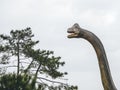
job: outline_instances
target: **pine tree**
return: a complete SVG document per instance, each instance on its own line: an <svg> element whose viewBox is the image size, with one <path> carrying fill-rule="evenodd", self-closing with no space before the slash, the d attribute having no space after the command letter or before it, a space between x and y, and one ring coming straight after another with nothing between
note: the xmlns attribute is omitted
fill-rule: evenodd
<svg viewBox="0 0 120 90"><path fill-rule="evenodd" d="M50 86L46 83L43 82L43 80L50 81L53 83L55 83L55 82L45 78L39 76L43 75L46 76L46 75L54 79L59 78L57 77L62 77L68 73L59 71L60 66L64 66L65 62L62 62L60 61L61 57L55 57L53 51L37 49L35 49L35 46L39 43L38 39L37 41L33 40L34 34L32 34L32 32L31 28L25 28L27 29L19 30L12 30L10 33L10 35L6 35L2 34L0 36L0 64L4 66L0 68L1 72L0 83L0 88L2 88L2 90L10 90L12 89L7 89L9 86L9 88L13 86L12 85L16 86L11 90L37 90L45 90L46 87L50 89L51 87L55 88L57 87ZM14 73L12 74L7 74L7 70L8 70L8 72L11 67L15 67ZM56 88L60 88L61 86L65 87L67 86L68 88L68 85L63 83L57 82L58 83L61 85ZM2 83L3 80L10 81L8 80L12 80L13 81L8 83L6 82ZM14 62L15 63L11 65L12 62ZM2 69L6 68L5 69L5 70ZM5 71L6 69L6 73ZM24 89L23 87L24 85ZM72 90L71 88L70 90ZM28 88L29 86L29 89Z"/></svg>

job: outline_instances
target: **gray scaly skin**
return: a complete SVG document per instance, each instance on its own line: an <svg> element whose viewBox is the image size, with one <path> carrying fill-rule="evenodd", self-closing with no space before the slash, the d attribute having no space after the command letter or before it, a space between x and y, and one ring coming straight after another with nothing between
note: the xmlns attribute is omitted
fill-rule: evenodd
<svg viewBox="0 0 120 90"><path fill-rule="evenodd" d="M108 62L105 51L103 45L100 40L96 35L91 32L81 28L76 22L72 27L67 30L67 32L71 35L68 35L68 38L83 38L90 42L94 48L96 52L98 60L100 70L102 83L103 85L104 90L117 90L112 79L112 78Z"/></svg>

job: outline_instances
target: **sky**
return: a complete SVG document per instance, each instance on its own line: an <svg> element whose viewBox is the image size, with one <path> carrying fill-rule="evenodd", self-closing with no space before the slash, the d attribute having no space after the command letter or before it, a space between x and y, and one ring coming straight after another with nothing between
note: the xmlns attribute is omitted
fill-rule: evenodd
<svg viewBox="0 0 120 90"><path fill-rule="evenodd" d="M56 56L60 56L62 57L61 61L65 61L66 62L65 66L60 69L63 71L68 71L68 75L64 78L68 79L67 83L79 86L79 90L103 90L103 88L101 82L98 64L97 58L94 50L92 46L90 43L83 39L68 39L67 36L67 29L73 25L75 23L79 23L80 27L81 27L88 30L92 32L98 36L102 42L105 48L109 63L113 79L118 90L120 89L120 70L119 72L120 64L120 46L120 29L119 31L120 25L120 4L119 6L120 1L118 0L0 0L0 34L7 34L12 30L19 30L24 29L27 27L31 27L32 31L34 34L36 39L40 41L40 45L36 46L42 49L55 51L54 52Z"/></svg>

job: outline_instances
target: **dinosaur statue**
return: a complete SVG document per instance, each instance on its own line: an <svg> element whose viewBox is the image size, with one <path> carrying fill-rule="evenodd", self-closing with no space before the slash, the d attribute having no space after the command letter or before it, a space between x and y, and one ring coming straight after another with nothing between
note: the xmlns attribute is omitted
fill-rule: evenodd
<svg viewBox="0 0 120 90"><path fill-rule="evenodd" d="M90 42L94 48L96 52L98 60L100 70L102 83L103 85L104 90L117 90L112 79L112 78L108 62L105 51L103 45L100 40L96 35L89 31L81 28L76 22L71 28L68 28L67 32L69 33L68 38L83 38Z"/></svg>

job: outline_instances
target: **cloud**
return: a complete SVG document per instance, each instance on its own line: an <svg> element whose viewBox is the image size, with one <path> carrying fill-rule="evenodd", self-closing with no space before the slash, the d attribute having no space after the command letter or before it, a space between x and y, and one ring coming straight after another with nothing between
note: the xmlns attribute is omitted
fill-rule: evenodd
<svg viewBox="0 0 120 90"><path fill-rule="evenodd" d="M71 8L71 2L66 1L68 0L64 0L58 1L54 0L48 1L50 0L39 0L41 1L37 0L36 1L32 0L21 0L23 1L16 0L12 0L12 2L11 2L8 4L7 4L9 8L7 8L7 12L8 10L10 15L11 14L15 16L15 15L18 16L27 16L27 15L29 16L34 15L38 17L47 17L45 18L50 17L70 17L68 16L72 14L70 10Z"/></svg>
<svg viewBox="0 0 120 90"><path fill-rule="evenodd" d="M92 1L85 0L75 0L74 2L73 0L72 8L71 10L73 14L73 17L70 17L76 21L82 23L84 22L84 24L87 23L92 25L99 26L99 27L103 26L107 27L115 23L116 23L117 20L119 15L118 16L119 12L119 4L118 6L119 1L117 1L117 0L113 2L114 1L108 0L110 1L106 0L100 0L102 1L90 0Z"/></svg>
<svg viewBox="0 0 120 90"><path fill-rule="evenodd" d="M79 19L80 20L81 20L90 24L92 24L98 26L108 26L115 23L117 19L116 15L117 17L116 12L105 12L93 10L87 10L82 12L81 12L78 17Z"/></svg>

